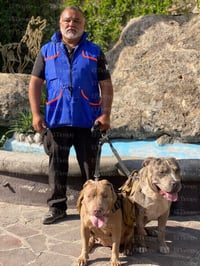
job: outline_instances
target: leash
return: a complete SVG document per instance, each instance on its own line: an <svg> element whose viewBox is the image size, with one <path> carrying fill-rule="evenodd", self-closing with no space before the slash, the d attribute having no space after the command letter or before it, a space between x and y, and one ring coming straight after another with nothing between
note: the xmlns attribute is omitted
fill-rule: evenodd
<svg viewBox="0 0 200 266"><path fill-rule="evenodd" d="M100 161L102 146L104 143L108 143L119 164L121 168L121 169L127 177L128 179L131 175L131 173L129 170L123 162L117 151L113 145L110 139L108 134L106 134L106 131L101 131L100 128L100 123L95 123L91 130L92 134L97 134L100 136L98 146L96 162L95 169L94 177L96 181L98 181L100 177Z"/></svg>

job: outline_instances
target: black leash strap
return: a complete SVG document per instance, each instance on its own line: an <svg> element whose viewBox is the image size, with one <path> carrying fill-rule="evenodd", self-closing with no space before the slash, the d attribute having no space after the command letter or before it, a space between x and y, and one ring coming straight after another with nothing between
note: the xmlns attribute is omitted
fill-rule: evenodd
<svg viewBox="0 0 200 266"><path fill-rule="evenodd" d="M110 146L113 153L117 159L122 171L123 171L126 176L128 177L132 174L131 173L127 167L125 165L121 159L121 157L120 157L118 152L117 151L114 147L112 143L108 137L108 142Z"/></svg>
<svg viewBox="0 0 200 266"><path fill-rule="evenodd" d="M102 142L102 135L100 129L100 123L95 123L93 127L91 128L91 132L94 137L98 137L99 139L98 147L97 152L96 162L95 167L94 179L97 181L99 180L100 176L100 165L101 151L103 143Z"/></svg>
<svg viewBox="0 0 200 266"><path fill-rule="evenodd" d="M121 169L126 176L129 177L131 176L131 172L129 170L125 165L121 159L118 152L117 151L114 147L108 136L105 131L103 132L100 131L100 124L98 123L96 124L95 124L91 130L93 134L100 134L99 137L100 135L99 141L97 155L95 169L94 177L97 182L100 177L100 161L102 145L105 143L107 143L109 144L111 149L117 160L121 168Z"/></svg>
<svg viewBox="0 0 200 266"><path fill-rule="evenodd" d="M96 181L98 181L100 177L100 164L101 150L102 144L100 140L99 141L97 153L97 157L96 159L95 170L94 177Z"/></svg>

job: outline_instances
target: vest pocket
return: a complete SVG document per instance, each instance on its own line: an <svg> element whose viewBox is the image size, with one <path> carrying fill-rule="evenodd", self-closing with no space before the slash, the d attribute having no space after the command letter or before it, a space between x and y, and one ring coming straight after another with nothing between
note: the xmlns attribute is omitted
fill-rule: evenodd
<svg viewBox="0 0 200 266"><path fill-rule="evenodd" d="M97 102L93 102L89 100L89 99L86 95L83 89L81 89L81 94L84 99L88 101L91 106L101 106L102 102L102 99L101 99Z"/></svg>
<svg viewBox="0 0 200 266"><path fill-rule="evenodd" d="M48 101L46 101L46 111L45 115L47 126L50 128L54 127L58 127L67 125L71 125L71 112L70 108L71 102L71 96L69 90L64 89L60 89L60 91L56 93L58 93L58 95L48 95L53 97L49 97Z"/></svg>
<svg viewBox="0 0 200 266"><path fill-rule="evenodd" d="M61 98L63 93L62 89L60 89L60 91L59 95L52 99L53 100L46 101L46 105L48 105L52 104L57 101Z"/></svg>
<svg viewBox="0 0 200 266"><path fill-rule="evenodd" d="M95 119L101 115L101 101L98 96L98 101L90 101L89 97L86 94L83 89L77 88L74 94L74 96L72 102L72 117L73 125L76 126L89 128L93 126Z"/></svg>

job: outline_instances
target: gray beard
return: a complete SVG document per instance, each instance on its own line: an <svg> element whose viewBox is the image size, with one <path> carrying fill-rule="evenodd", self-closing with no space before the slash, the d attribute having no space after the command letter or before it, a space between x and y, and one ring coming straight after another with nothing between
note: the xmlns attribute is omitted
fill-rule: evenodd
<svg viewBox="0 0 200 266"><path fill-rule="evenodd" d="M83 33L82 32L76 33L69 32L71 33L69 33L65 31L61 31L62 35L66 38L70 40L71 40L81 37Z"/></svg>

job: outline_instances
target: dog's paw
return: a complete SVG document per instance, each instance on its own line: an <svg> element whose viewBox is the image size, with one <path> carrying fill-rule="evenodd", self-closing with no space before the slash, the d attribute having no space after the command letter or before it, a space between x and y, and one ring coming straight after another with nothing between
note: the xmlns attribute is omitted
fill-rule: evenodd
<svg viewBox="0 0 200 266"><path fill-rule="evenodd" d="M166 245L163 245L159 247L159 252L163 254L168 254L170 252L170 248Z"/></svg>
<svg viewBox="0 0 200 266"><path fill-rule="evenodd" d="M130 244L126 244L124 247L123 254L126 256L132 256L133 254L133 243L128 243Z"/></svg>
<svg viewBox="0 0 200 266"><path fill-rule="evenodd" d="M78 259L78 264L76 265L81 266L86 266L87 264L87 260L88 262L87 258L86 258L82 256L81 255Z"/></svg>
<svg viewBox="0 0 200 266"><path fill-rule="evenodd" d="M111 266L121 266L121 264L119 260L111 260Z"/></svg>
<svg viewBox="0 0 200 266"><path fill-rule="evenodd" d="M136 248L136 252L142 254L149 252L148 251L147 247L143 246L140 246Z"/></svg>
<svg viewBox="0 0 200 266"><path fill-rule="evenodd" d="M151 228L145 228L146 234L147 236L156 237L158 236L158 230Z"/></svg>

